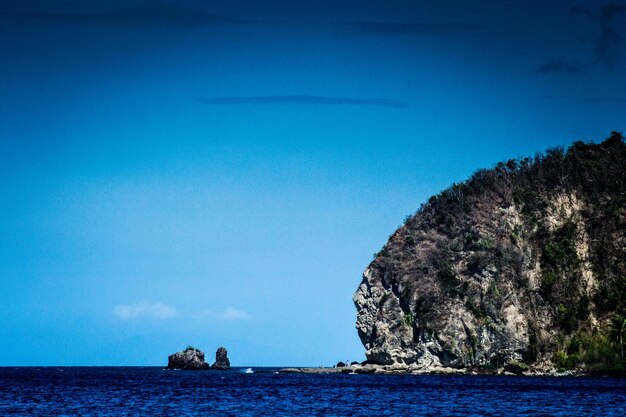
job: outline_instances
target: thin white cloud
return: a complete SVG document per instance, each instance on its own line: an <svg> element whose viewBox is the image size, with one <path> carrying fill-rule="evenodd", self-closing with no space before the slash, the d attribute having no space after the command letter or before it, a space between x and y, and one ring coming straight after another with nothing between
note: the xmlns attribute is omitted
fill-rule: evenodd
<svg viewBox="0 0 626 417"><path fill-rule="evenodd" d="M180 313L176 308L159 302L152 302L144 300L134 304L122 304L118 305L113 309L112 314L119 319L124 320L131 320L144 318L151 319L183 318L196 319L229 320L247 320L251 318L249 314L242 310L237 309L230 306L220 313L213 312L206 310L199 313L185 314Z"/></svg>
<svg viewBox="0 0 626 417"><path fill-rule="evenodd" d="M250 318L250 316L245 312L231 307L227 307L221 315L221 318L227 320L246 320Z"/></svg>
<svg viewBox="0 0 626 417"><path fill-rule="evenodd" d="M163 319L175 317L179 315L176 308L166 305L160 302L153 303L148 301L141 301L137 303L125 305L124 304L118 305L113 309L113 315L122 320L131 320L140 318Z"/></svg>

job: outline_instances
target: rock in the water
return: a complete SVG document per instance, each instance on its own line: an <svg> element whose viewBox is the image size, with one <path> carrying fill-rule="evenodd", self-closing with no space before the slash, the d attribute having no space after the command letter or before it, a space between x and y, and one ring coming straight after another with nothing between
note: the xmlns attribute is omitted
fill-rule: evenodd
<svg viewBox="0 0 626 417"><path fill-rule="evenodd" d="M230 368L230 362L227 355L227 351L224 347L220 347L216 352L216 359L215 363L211 366L211 369L220 370L226 370Z"/></svg>
<svg viewBox="0 0 626 417"><path fill-rule="evenodd" d="M341 367L345 367L346 365L346 363L339 361L341 362L339 362L334 366L338 368Z"/></svg>
<svg viewBox="0 0 626 417"><path fill-rule="evenodd" d="M198 370L204 370L209 369L209 365L204 361L204 353L201 351L192 347L188 347L183 351L172 354L168 358L168 369Z"/></svg>

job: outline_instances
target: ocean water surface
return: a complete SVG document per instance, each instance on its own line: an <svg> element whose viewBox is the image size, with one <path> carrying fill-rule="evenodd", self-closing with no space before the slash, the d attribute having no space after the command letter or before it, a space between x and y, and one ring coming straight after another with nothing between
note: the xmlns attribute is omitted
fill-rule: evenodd
<svg viewBox="0 0 626 417"><path fill-rule="evenodd" d="M626 379L613 378L563 377L438 376L386 375L344 375L278 374L274 368L253 368L254 373L245 373L245 368L235 368L229 371L170 371L157 367L0 367L0 416L192 416L201 415L248 416L259 415L286 416L322 415L327 416L419 415L430 416L626 416Z"/></svg>

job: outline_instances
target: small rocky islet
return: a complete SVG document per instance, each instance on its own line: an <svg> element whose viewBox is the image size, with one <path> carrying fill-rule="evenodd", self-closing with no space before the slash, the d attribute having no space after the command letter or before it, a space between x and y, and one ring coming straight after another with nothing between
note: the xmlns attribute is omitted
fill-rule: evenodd
<svg viewBox="0 0 626 417"><path fill-rule="evenodd" d="M227 350L223 347L218 348L216 352L216 361L210 366L205 360L205 356L204 352L189 345L187 348L168 356L168 362L167 369L190 370L226 370L230 369L230 363Z"/></svg>

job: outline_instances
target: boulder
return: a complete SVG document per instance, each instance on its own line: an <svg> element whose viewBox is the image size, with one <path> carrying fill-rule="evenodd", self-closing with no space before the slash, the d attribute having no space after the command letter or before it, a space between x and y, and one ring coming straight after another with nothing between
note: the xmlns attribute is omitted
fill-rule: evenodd
<svg viewBox="0 0 626 417"><path fill-rule="evenodd" d="M209 365L204 361L204 353L201 351L192 347L189 347L184 350L168 356L168 369L198 370L204 370L209 369Z"/></svg>
<svg viewBox="0 0 626 417"><path fill-rule="evenodd" d="M224 347L220 347L216 352L216 359L215 363L211 366L211 369L218 370L228 370L230 367L230 362L227 355L227 351Z"/></svg>

